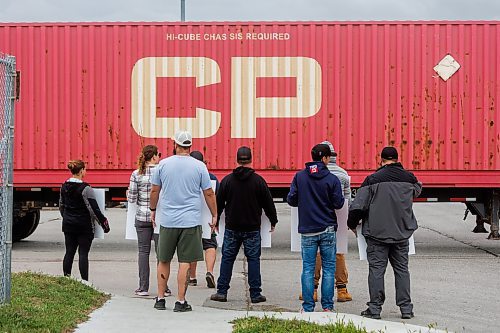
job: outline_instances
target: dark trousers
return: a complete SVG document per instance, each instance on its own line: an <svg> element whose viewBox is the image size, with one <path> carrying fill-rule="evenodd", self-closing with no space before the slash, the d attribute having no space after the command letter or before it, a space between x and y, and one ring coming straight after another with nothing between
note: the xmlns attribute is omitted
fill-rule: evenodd
<svg viewBox="0 0 500 333"><path fill-rule="evenodd" d="M78 248L79 262L79 268L80 274L82 279L88 281L88 275L89 267L88 256L94 236L93 234L87 234L73 233L65 232L65 244L66 252L63 261L63 272L65 276L71 276L72 267L74 259L77 250Z"/></svg>
<svg viewBox="0 0 500 333"><path fill-rule="evenodd" d="M150 267L149 260L151 249L151 241L154 240L155 249L155 253L156 253L158 238L158 234L154 234L154 230L151 223L149 223L145 226L141 224L136 223L136 229L138 240L138 257L139 279L139 289L142 291L149 291Z"/></svg>
<svg viewBox="0 0 500 333"><path fill-rule="evenodd" d="M409 244L408 240L398 243L384 243L368 238L367 239L367 257L369 265L369 273L368 280L370 300L367 304L371 313L380 314L385 298L385 291L384 278L388 260L389 260L393 269L395 277L396 297L396 303L400 308L401 313L410 313L414 310L410 295L410 274L408 268L408 256Z"/></svg>
<svg viewBox="0 0 500 333"><path fill-rule="evenodd" d="M230 287L230 282L232 275L233 266L242 243L244 247L244 253L247 259L248 267L248 278L250 297L253 298L259 296L262 290L261 287L260 261L261 251L261 238L260 231L244 232L239 232L225 229L220 270L220 274L217 283L217 293L226 295Z"/></svg>

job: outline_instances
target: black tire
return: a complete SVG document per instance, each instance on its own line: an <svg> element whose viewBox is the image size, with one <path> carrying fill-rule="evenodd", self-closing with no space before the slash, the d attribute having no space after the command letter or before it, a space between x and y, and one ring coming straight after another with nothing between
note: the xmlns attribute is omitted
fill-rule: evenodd
<svg viewBox="0 0 500 333"><path fill-rule="evenodd" d="M18 216L13 216L13 220L12 241L16 242L28 237L35 231L39 224L40 218L40 210L34 210L26 213L26 215L22 217Z"/></svg>

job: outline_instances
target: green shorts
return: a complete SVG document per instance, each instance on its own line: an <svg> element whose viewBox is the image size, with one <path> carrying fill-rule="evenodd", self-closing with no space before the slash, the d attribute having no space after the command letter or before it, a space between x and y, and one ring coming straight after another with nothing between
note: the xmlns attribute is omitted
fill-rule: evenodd
<svg viewBox="0 0 500 333"><path fill-rule="evenodd" d="M160 229L158 245L158 260L162 262L170 262L173 257L177 249L178 262L183 263L187 263L199 261L203 261L202 234L202 226L197 226L189 228L166 228L160 225Z"/></svg>

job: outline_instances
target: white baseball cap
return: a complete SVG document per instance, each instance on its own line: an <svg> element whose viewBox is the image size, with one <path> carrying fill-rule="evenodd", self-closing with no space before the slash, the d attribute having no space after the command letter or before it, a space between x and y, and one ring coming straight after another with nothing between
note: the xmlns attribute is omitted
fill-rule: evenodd
<svg viewBox="0 0 500 333"><path fill-rule="evenodd" d="M183 147L190 147L192 144L192 136L190 132L184 130L180 130L176 132L174 138L175 143Z"/></svg>

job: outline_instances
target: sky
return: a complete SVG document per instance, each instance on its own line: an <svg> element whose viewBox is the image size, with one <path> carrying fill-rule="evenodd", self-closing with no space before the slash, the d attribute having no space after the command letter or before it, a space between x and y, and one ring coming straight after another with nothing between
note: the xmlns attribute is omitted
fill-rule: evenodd
<svg viewBox="0 0 500 333"><path fill-rule="evenodd" d="M186 21L277 21L318 20L334 21L342 20L500 20L500 0L287 0L186 0ZM109 21L180 21L180 0L0 0L0 22L56 22Z"/></svg>

